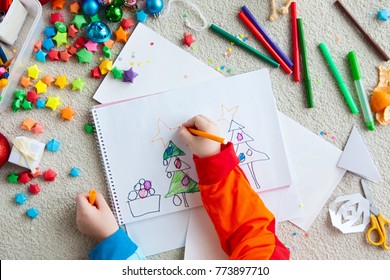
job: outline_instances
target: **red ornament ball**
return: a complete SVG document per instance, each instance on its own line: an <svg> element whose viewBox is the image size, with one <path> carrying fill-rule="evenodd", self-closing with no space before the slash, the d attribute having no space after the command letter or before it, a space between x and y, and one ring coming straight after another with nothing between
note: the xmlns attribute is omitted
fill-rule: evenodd
<svg viewBox="0 0 390 280"><path fill-rule="evenodd" d="M1 133L0 134L0 168L7 162L11 151L10 145L6 137Z"/></svg>

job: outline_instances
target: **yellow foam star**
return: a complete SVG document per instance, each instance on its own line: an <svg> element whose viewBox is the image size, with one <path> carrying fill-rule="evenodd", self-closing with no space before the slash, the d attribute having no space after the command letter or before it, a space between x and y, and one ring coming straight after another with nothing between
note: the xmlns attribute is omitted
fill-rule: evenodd
<svg viewBox="0 0 390 280"><path fill-rule="evenodd" d="M47 85L41 80L39 80L35 85L35 87L37 91L38 94L45 93L47 90Z"/></svg>
<svg viewBox="0 0 390 280"><path fill-rule="evenodd" d="M59 96L55 97L49 96L47 101L45 105L45 106L50 108L54 111L60 106L62 105L61 101Z"/></svg>
<svg viewBox="0 0 390 280"><path fill-rule="evenodd" d="M113 64L111 60L105 60L100 63L99 68L101 72L101 74L105 75L106 74L110 71L112 70L112 66Z"/></svg>
<svg viewBox="0 0 390 280"><path fill-rule="evenodd" d="M37 79L41 71L38 67L37 64L33 64L35 65L28 67L28 77L32 78L33 79Z"/></svg>
<svg viewBox="0 0 390 280"><path fill-rule="evenodd" d="M55 83L55 85L56 85L61 89L63 89L67 84L67 77L65 76L57 76Z"/></svg>

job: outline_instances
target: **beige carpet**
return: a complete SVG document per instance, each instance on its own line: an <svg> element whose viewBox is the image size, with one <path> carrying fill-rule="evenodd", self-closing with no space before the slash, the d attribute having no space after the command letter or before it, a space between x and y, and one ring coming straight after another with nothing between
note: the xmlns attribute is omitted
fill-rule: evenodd
<svg viewBox="0 0 390 280"><path fill-rule="evenodd" d="M14 202L14 194L27 191L27 185L7 183L7 176L12 172L22 172L23 168L7 163L0 171L0 259L85 259L95 242L79 233L75 225L75 195L92 187L107 194L106 187L94 137L85 133L83 127L89 120L89 112L92 106L97 104L92 97L101 80L90 79L90 70L99 63L100 52L90 64L78 64L75 57L69 63L59 62L38 63L43 74L66 75L69 83L81 76L87 84L82 91L72 91L70 85L61 90L54 86L49 87L47 96L60 96L64 105L70 105L76 113L71 123L61 120L59 110L53 112L49 109L13 112L9 109L0 115L0 131L10 139L22 135L34 138L45 143L54 138L61 142L60 151L55 153L45 151L41 166L42 171L51 168L59 174L54 182L44 182L41 178L34 181L40 185L41 191L37 196L27 195L29 199L22 207ZM366 89L371 92L377 82L377 65L390 65L380 60L357 32L333 5L333 0L298 1L298 14L304 18L307 47L314 91L315 108L308 111L302 83L297 84L280 69L271 69L273 88L279 110L294 119L313 132L327 131L329 136L321 136L342 150L354 124L358 127L383 179L373 190L375 200L385 216L390 217L390 177L389 153L390 126L377 126L376 132L369 132L365 129L361 114L355 117L350 113L317 47L320 42L325 41L349 88L357 101L350 74L346 54L353 49L357 52ZM342 234L339 230L333 227L327 209L329 204L338 196L361 192L358 176L347 173L334 192L307 234L288 222L279 224L278 233L281 240L291 249L291 259L390 259L390 254L383 249L368 244L363 233ZM211 67L225 66L224 75L229 76L247 72L269 66L238 48L233 46L231 57L225 56L230 44L209 31L199 32L192 31L184 26L185 14L193 24L201 24L200 19L193 10L183 3L173 3L170 13L166 18L158 20L148 19L147 25ZM290 15L282 15L274 22L268 21L269 1L250 0L246 1L192 0L208 20L221 26L236 35L242 34L249 35L249 32L237 18L237 13L243 4L248 6L283 50L291 54ZM343 0L343 2L390 55L390 22L379 22L375 15L379 9L390 8L388 1ZM29 117L45 126L45 133L37 135L21 129L21 122ZM183 259L184 248L150 257L154 259ZM182 45L183 33L187 31L192 33L196 41L191 49ZM37 219L31 220L24 214L28 207L36 207L41 212ZM49 24L49 16L52 11L50 5L45 5L43 15L44 24ZM75 166L81 169L81 177L71 178L68 172ZM265 52L264 48L252 37L247 43ZM70 21L68 6L64 11L66 24ZM26 62L26 67L36 63L35 57ZM116 43L114 49L116 53L121 49L121 43ZM127 11L125 16L135 18L135 14ZM277 8L285 2L276 0Z"/></svg>

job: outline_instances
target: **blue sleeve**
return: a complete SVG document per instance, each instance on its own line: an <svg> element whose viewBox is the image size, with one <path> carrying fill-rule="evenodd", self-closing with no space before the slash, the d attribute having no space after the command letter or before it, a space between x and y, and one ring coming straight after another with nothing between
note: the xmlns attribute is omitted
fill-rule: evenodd
<svg viewBox="0 0 390 280"><path fill-rule="evenodd" d="M102 241L95 247L92 250L88 255L91 260L125 260L129 258L137 251L138 247L130 238L121 227L116 232Z"/></svg>

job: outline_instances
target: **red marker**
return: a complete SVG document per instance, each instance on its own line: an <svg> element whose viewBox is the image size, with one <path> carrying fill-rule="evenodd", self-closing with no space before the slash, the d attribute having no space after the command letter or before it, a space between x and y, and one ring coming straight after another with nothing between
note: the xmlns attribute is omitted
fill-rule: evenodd
<svg viewBox="0 0 390 280"><path fill-rule="evenodd" d="M298 37L297 14L296 1L295 3L295 1L291 3L291 10L292 30L293 50L293 64L294 62L293 69L294 74L293 72L294 81L299 82L300 82L300 64L299 60L300 56L299 57L300 50L299 52Z"/></svg>
<svg viewBox="0 0 390 280"><path fill-rule="evenodd" d="M271 46L250 20L241 10L238 14L238 16L242 21L251 31L254 35L261 43L280 65L283 70L288 74L292 74L292 70L290 68L279 55Z"/></svg>

